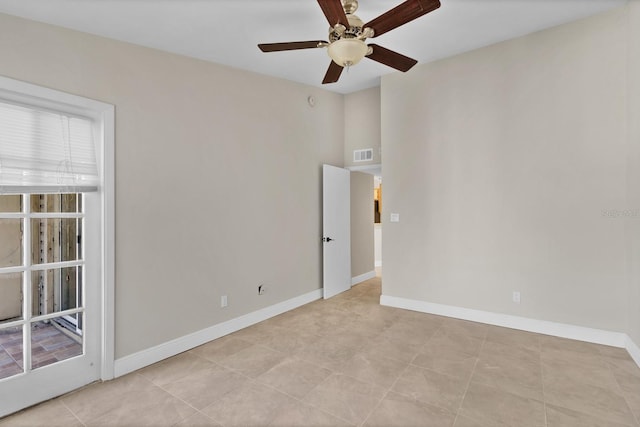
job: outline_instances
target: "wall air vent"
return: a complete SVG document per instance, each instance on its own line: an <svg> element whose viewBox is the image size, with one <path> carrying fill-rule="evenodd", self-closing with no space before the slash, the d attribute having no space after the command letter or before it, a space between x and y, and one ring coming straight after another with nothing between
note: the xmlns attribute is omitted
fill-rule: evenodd
<svg viewBox="0 0 640 427"><path fill-rule="evenodd" d="M373 150L374 149L370 148L369 149L355 150L353 152L353 161L355 162L359 162L372 161L373 159Z"/></svg>

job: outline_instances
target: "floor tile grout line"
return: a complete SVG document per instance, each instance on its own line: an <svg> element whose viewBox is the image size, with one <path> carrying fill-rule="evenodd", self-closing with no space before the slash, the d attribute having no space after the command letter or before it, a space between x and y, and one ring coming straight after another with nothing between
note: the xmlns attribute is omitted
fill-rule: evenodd
<svg viewBox="0 0 640 427"><path fill-rule="evenodd" d="M607 371L611 374L615 383L617 390L612 390L611 388L593 384L590 386L604 390L608 393L612 393L622 398L630 414L637 426L640 426L639 419L631 408L625 392L622 388L611 367L609 363L607 363L608 356L604 355L599 351L595 353L587 353L582 351L566 349L568 350L559 350L561 351L565 351L569 353L588 354L596 356L599 361L599 365L605 367ZM544 371L543 372L543 401L545 409L545 421L546 419L546 414L547 402L544 386ZM595 416L588 413L576 410L578 412L587 416L592 416L598 418L602 415ZM541 365L544 370L544 359L541 356ZM541 350L543 346L541 343ZM571 410L573 408L566 408ZM555 350L552 347L551 350Z"/></svg>
<svg viewBox="0 0 640 427"><path fill-rule="evenodd" d="M332 369L320 365L298 357L296 355L287 356L288 359L308 364L320 369L325 369L331 372L324 379L310 389L305 396L306 397L312 391L317 387L328 379L332 375L336 373L336 371ZM279 363L255 378L255 380L275 390L285 394L292 397L297 400L304 403L303 400L290 395L289 394L270 385L259 380L260 377L281 364Z"/></svg>
<svg viewBox="0 0 640 427"><path fill-rule="evenodd" d="M455 414L453 425L455 425L463 405L467 393L469 389L479 361L479 356L483 349L487 340L485 335L483 342L479 349L478 356L475 357L474 365L466 385L465 390L460 401L458 408Z"/></svg>
<svg viewBox="0 0 640 427"><path fill-rule="evenodd" d="M145 377L139 373L135 372L131 372L133 373L127 375L135 374L139 376L150 383L151 384L156 387L163 391L172 397L180 401L191 408L193 408L196 412L200 412L200 410L185 400L178 396L177 396L164 388L164 387L159 384L156 384L154 381L147 378L143 378ZM192 414L180 420L180 423L188 418L189 418Z"/></svg>
<svg viewBox="0 0 640 427"><path fill-rule="evenodd" d="M81 425L86 427L86 423L82 421L76 413L66 404L62 398L58 398L60 399L60 403L75 417L80 423Z"/></svg>
<svg viewBox="0 0 640 427"><path fill-rule="evenodd" d="M369 419L375 412L386 398L391 391L391 389L388 389L380 399L375 406L369 413L362 422L357 425L361 427L364 426Z"/></svg>
<svg viewBox="0 0 640 427"><path fill-rule="evenodd" d="M552 350L561 351L565 351L569 353L585 354L596 356L599 362L599 366L604 367L611 375L615 383L617 390L613 390L608 387L606 387L599 385L590 385L599 388L611 393L617 394L617 396L622 398L627 407L629 413L635 422L637 426L640 426L640 418L638 418L632 409L627 398L627 394L621 386L611 367L611 364L607 360L611 358L605 355L599 350L594 353L569 349L561 350L550 348ZM546 418L546 396L544 396L544 372L543 374L543 393L545 409L545 420ZM541 356L541 365L544 366L544 362ZM584 412L580 412L586 415L590 415ZM541 342L541 351L543 346ZM541 355L542 357L542 350Z"/></svg>
<svg viewBox="0 0 640 427"><path fill-rule="evenodd" d="M636 423L637 426L640 426L640 419L632 409L628 399L627 396L628 393L623 389L619 382L617 377L614 374L613 377L616 382L616 384L621 393L622 398L624 399L624 403L626 403L628 409ZM607 364L607 368L608 366L610 371L613 375L613 372L609 366Z"/></svg>
<svg viewBox="0 0 640 427"><path fill-rule="evenodd" d="M255 381L262 385L275 391L285 395L295 400L299 403L303 405L309 406L322 412L332 416L340 420L351 424L351 422L344 419L340 416L317 406L310 402L305 401L304 398L310 394L314 390L326 381L333 375L339 373L332 371L329 375L316 385L307 392L303 398L299 398L290 394L271 385L258 380L259 376L255 379L250 379L250 381Z"/></svg>
<svg viewBox="0 0 640 427"><path fill-rule="evenodd" d="M545 391L544 369L542 355L542 344L540 339L538 337L538 347L540 358L539 356L540 372L540 376L542 391L542 401L543 405L544 415L545 426L548 427L547 405L547 401Z"/></svg>
<svg viewBox="0 0 640 427"><path fill-rule="evenodd" d="M344 419L340 416L317 406L310 402L307 402L302 399L296 397L289 394L270 385L261 383L267 387L272 389L285 395L295 400L299 403L303 405L311 407L322 412L338 419L347 423L351 424L351 422ZM309 395L320 383L310 390L305 396L305 397ZM321 383L327 379L325 378ZM327 378L331 376L330 374Z"/></svg>
<svg viewBox="0 0 640 427"><path fill-rule="evenodd" d="M409 367L412 364L408 363L403 370L394 381L392 385L387 389L385 393L376 405L370 412L365 419L358 425L361 426L365 425L371 416L379 407L393 389L398 381L406 371Z"/></svg>
<svg viewBox="0 0 640 427"><path fill-rule="evenodd" d="M389 388L385 392L384 394L375 406L369 413L365 419L358 425L364 426L370 418L380 406L384 400L385 400L396 384L409 367L412 361L409 361L402 371L397 377ZM386 331L391 325L382 328ZM392 324L396 324L395 320ZM380 336L383 333L381 332ZM391 359L394 360L396 359Z"/></svg>
<svg viewBox="0 0 640 427"><path fill-rule="evenodd" d="M604 362L608 370L612 375L620 393L626 404L628 409L636 423L637 426L640 426L640 418L636 414L631 408L631 406L627 397L627 393L622 387L611 367L610 363L608 363L605 358ZM603 359L606 357L601 355Z"/></svg>
<svg viewBox="0 0 640 427"><path fill-rule="evenodd" d="M257 383L271 389L295 400L299 403L310 406L322 412L330 415L340 420L352 424L338 415L328 411L313 404L291 395L290 394L271 385L259 380L260 376L269 371L280 364L280 362L266 371L254 378L247 375L242 372L230 367L225 366L218 362L206 358L199 355L198 356L222 368L238 374L246 378L250 382ZM286 355L284 352L277 351L285 355L286 358L292 358L296 360L316 366L317 368L326 369L332 372L327 377L313 387L305 396L309 395L312 391L326 381L328 378L337 373L335 370L326 367L301 358L296 355ZM235 388L209 404L204 409L212 405L222 399L223 397L237 389ZM219 422L211 417L207 417L216 422ZM252 345L261 345L258 343L252 343ZM195 408L198 412L202 411Z"/></svg>
<svg viewBox="0 0 640 427"><path fill-rule="evenodd" d="M310 402L303 401L303 400L291 395L284 391L270 385L259 380L259 376L252 378L230 367L225 366L216 361L214 361L203 356L195 354L198 356L210 362L218 364L221 367L237 373L246 377L249 381L253 381L285 395L295 400L304 405L308 405L314 408L337 418L350 424L351 422L343 419L338 415L319 407ZM310 364L322 369L326 369L332 372L328 376L310 390L305 396L305 397L322 384L330 377L337 374L346 376L353 379L366 383L373 386L380 387L378 384L372 383L349 375L345 373L341 373L335 370L300 357L296 354L288 356L289 357ZM253 345L258 345L281 353L286 354L278 350L271 348L268 346L256 342L252 342ZM350 360L358 354L357 350ZM322 335L312 334L322 338ZM273 369L273 367L268 370L265 373ZM396 359L388 359L390 360L397 361ZM209 406L216 402L212 402ZM279 326L275 325L273 326L277 327ZM232 355L226 356L231 357Z"/></svg>
<svg viewBox="0 0 640 427"><path fill-rule="evenodd" d="M393 384L388 390L384 397L386 397L389 392L393 392L410 399L420 404L425 403L428 405L445 411L451 413L451 410L435 403L422 402L416 399L411 396L398 391L394 391L393 388L397 383L400 379L406 370L412 367L432 372L449 378L456 379L456 377L446 373L441 372L428 368L413 364L413 362L420 353L420 350L412 359L407 365L400 375L396 379ZM421 350L425 346L426 346L435 334L442 326L441 324L436 330L432 336L427 339L425 343L421 346ZM477 356L476 358L476 364L477 362ZM378 405L382 402L382 399ZM475 370L475 363L474 368Z"/></svg>
<svg viewBox="0 0 640 427"><path fill-rule="evenodd" d="M355 380L364 382L365 383L376 387L380 387L380 385L357 378L346 373L341 372L328 368L332 373L326 377L326 378L311 389L307 394L307 396L324 383L333 375L343 375ZM391 387L387 389L376 405L369 413L367 416L359 425L363 425L375 411L386 397L393 386L408 367L409 363L407 365L394 381ZM328 412L323 409L318 407L312 403L302 401L317 409L330 414L350 424L350 422L331 412ZM358 355L363 353L357 351L349 360L350 361ZM384 357L395 362L406 363L396 359ZM301 359L322 368L327 368L325 367L312 362ZM384 326L382 330L387 330L389 326ZM383 331L381 331L376 337L380 336Z"/></svg>
<svg viewBox="0 0 640 427"><path fill-rule="evenodd" d="M165 389L164 387L152 381L145 378L145 380L149 382L156 387L157 387L171 396L176 399L180 401L190 407L196 411L196 413L200 413L206 417L219 424L218 421L210 417L201 411L203 410L197 408L182 398L176 395L170 391ZM234 389L224 394L217 399L213 402L203 408L204 409L209 406L221 399L229 393L237 389ZM191 414L183 418L175 424L178 424L189 418L195 414ZM142 375L138 374L139 375L142 377Z"/></svg>
<svg viewBox="0 0 640 427"><path fill-rule="evenodd" d="M154 381L144 377L138 370L126 375L137 375L154 386L165 392L174 398L180 401L193 409L197 412L204 414L203 415L217 423L218 421L210 417L205 414L199 409L187 401L170 391L164 388L164 386L156 383ZM194 356L198 357L207 361L221 368L226 369L233 372L238 374L250 380L251 378L239 372L230 369L218 364L215 362L210 360L194 354ZM207 405L203 409L209 406L221 399L229 393L242 386L238 386L224 394L214 401ZM190 415L178 421L181 422L194 414L190 414Z"/></svg>

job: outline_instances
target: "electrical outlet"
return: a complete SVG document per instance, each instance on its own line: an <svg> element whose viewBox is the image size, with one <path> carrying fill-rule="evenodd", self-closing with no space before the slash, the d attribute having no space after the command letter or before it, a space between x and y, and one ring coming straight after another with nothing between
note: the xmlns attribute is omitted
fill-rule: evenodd
<svg viewBox="0 0 640 427"><path fill-rule="evenodd" d="M258 288L258 295L262 295L266 293L266 289L267 290L265 285L259 285Z"/></svg>
<svg viewBox="0 0 640 427"><path fill-rule="evenodd" d="M227 307L228 303L228 300L226 295L222 295L224 296L221 296L220 305L222 308Z"/></svg>
<svg viewBox="0 0 640 427"><path fill-rule="evenodd" d="M521 300L521 295L519 291L513 291L513 302L517 304L520 304Z"/></svg>

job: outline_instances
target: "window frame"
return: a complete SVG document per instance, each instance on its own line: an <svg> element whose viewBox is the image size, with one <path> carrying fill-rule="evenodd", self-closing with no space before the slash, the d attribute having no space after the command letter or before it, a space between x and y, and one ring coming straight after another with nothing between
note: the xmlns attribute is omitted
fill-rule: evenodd
<svg viewBox="0 0 640 427"><path fill-rule="evenodd" d="M3 322L2 329L17 327L23 327L23 349L30 348L32 327L37 323L75 315L79 317L84 315L86 308L84 300L77 304L75 308L54 310L49 313L33 312L34 299L33 290L34 283L32 273L73 267L82 269L82 275L84 275L85 257L84 251L77 253L75 260L66 260L52 261L33 263L33 251L32 238L34 231L33 220L50 220L74 219L83 223L85 216L83 209L73 213L67 212L32 212L31 207L31 197L35 193L22 193L22 207L21 212L0 213L0 219L19 219L22 224L22 230L21 241L22 253L20 265L0 268L0 274L10 274L17 273L22 275L22 315L20 319ZM28 373L35 369L32 365L32 351L23 351L23 373ZM81 283L81 287L87 285L84 279ZM85 343L82 339L83 353L85 350ZM57 238L57 244L62 245L61 240ZM78 196L84 197L84 193L79 193ZM80 294L84 294L84 290L80 290ZM83 336L80 331L79 336Z"/></svg>
<svg viewBox="0 0 640 427"><path fill-rule="evenodd" d="M114 151L115 139L115 107L110 104L79 96L0 76L0 98L8 102L33 106L90 118L94 121L94 139L97 163L100 182L96 192L91 193L89 204L93 204L96 215L99 215L99 225L93 230L83 229L83 234L87 236L93 234L100 242L82 242L85 250L89 250L86 246L96 244L95 248L89 249L99 251L99 264L101 275L99 282L100 286L100 338L101 380L114 379L115 339L115 165L115 155ZM24 193L40 193L36 187ZM61 214L52 214L57 217Z"/></svg>

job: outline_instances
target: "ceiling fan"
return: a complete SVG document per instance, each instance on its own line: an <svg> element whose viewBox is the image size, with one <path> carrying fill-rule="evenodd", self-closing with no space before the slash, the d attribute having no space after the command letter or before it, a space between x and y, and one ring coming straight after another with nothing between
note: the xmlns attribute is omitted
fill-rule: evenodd
<svg viewBox="0 0 640 427"><path fill-rule="evenodd" d="M358 0L317 0L330 25L329 32L329 42L320 40L292 42L259 44L258 46L262 52L270 52L314 48L327 48L328 53L332 60L322 82L324 84L337 82L344 68L355 65L365 56L373 60L391 67L403 72L409 71L418 61L375 44L365 44L366 39L378 36L407 23L440 7L440 0L408 0L365 24L359 17L354 14L358 7Z"/></svg>

